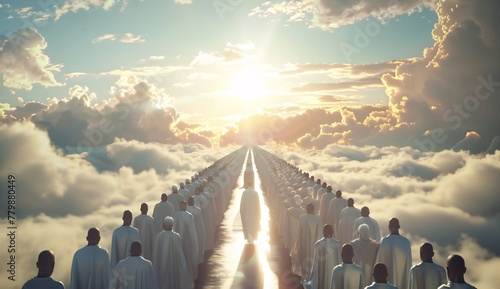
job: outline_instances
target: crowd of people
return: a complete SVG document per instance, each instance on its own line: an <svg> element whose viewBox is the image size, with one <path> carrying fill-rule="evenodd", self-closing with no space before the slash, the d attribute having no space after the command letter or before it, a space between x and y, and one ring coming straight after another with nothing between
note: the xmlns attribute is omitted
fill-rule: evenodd
<svg viewBox="0 0 500 289"><path fill-rule="evenodd" d="M273 220L277 226L292 260L292 272L301 277L304 288L319 289L359 289L363 288L376 289L441 289L452 288L475 289L464 280L466 269L464 259L458 255L451 255L447 261L448 283L445 269L433 262L434 253L432 243L423 243L420 248L420 262L413 267L410 241L399 233L400 225L398 218L391 218L388 223L389 235L382 238L378 222L372 218L368 207L357 208L352 198L345 199L339 189L334 194L332 187L273 154L257 147L253 149L255 163ZM198 275L198 266L205 261L206 253L214 249L216 228L222 221L247 153L247 148L242 148L219 160L180 184L172 186L171 194L163 193L150 216L147 202L140 205L140 214L134 218L131 210L124 210L122 217L122 225L113 231L110 252L99 246L101 236L98 227L89 228L86 238L88 244L74 253L71 271L70 289L123 289L127 288L172 289L193 288ZM258 238L260 211L259 196L254 189L252 157L248 154L244 185L247 189L242 196L240 210L245 238L250 245ZM64 289L64 285L51 277L55 262L54 253L46 249L40 253L37 264L39 274L25 283L22 289L43 288Z"/></svg>
<svg viewBox="0 0 500 289"><path fill-rule="evenodd" d="M356 208L353 198L344 198L340 189L333 193L332 187L297 167L260 148L254 148L255 162L261 179L262 189L266 194L271 214L282 236L285 247L289 250L292 261L292 272L301 277L304 287L314 289L353 289L370 288L429 289L462 288L473 289L474 287L465 282L464 275L466 270L463 258L458 255L450 255L447 264L448 284L445 269L433 262L434 253L432 243L423 243L420 248L421 262L412 267L412 253L409 240L400 234L400 224L397 218L391 218L388 223L389 234L382 238L377 220L371 217L369 207Z"/></svg>

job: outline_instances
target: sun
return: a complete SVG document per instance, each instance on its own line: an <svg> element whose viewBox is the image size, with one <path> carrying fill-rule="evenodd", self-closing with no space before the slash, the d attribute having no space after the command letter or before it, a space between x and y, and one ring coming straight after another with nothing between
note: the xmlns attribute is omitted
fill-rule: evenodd
<svg viewBox="0 0 500 289"><path fill-rule="evenodd" d="M245 100L250 100L261 97L265 94L267 89L261 75L258 71L253 68L247 68L235 75L232 89L231 90L233 94Z"/></svg>

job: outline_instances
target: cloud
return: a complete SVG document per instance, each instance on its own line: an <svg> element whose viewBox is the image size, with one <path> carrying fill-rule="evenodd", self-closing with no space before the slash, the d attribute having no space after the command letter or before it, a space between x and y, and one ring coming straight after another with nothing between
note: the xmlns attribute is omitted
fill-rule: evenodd
<svg viewBox="0 0 500 289"><path fill-rule="evenodd" d="M43 50L47 47L47 43L42 35L36 30L32 28L24 28L5 36L0 34L0 71L3 75L3 85L9 88L29 90L33 89L33 84L39 84L45 87L58 86L65 85L56 81L53 71L60 71L60 66L52 65L48 56L44 54Z"/></svg>
<svg viewBox="0 0 500 289"><path fill-rule="evenodd" d="M174 2L177 4L192 4L192 0L175 0Z"/></svg>
<svg viewBox="0 0 500 289"><path fill-rule="evenodd" d="M253 49L253 43L241 44L232 44L228 42L225 49L221 52L217 51L215 52L206 52L200 51L196 57L191 61L191 66L199 65L220 64L226 64L235 63L247 60L248 56L244 52Z"/></svg>
<svg viewBox="0 0 500 289"><path fill-rule="evenodd" d="M126 33L124 34L105 34L96 38L92 40L92 43L99 43L103 41L117 41L123 43L141 43L145 41L142 37L141 35L134 35L131 33Z"/></svg>
<svg viewBox="0 0 500 289"><path fill-rule="evenodd" d="M149 59L152 60L163 60L166 58L163 56L150 56Z"/></svg>
<svg viewBox="0 0 500 289"><path fill-rule="evenodd" d="M335 0L320 0L316 1L308 0L300 1L284 1L277 3L273 3L268 1L255 8L250 12L249 16L254 16L262 18L269 18L273 17L286 18L287 22L306 22L309 27L319 27L326 30L353 23L371 16L372 17L384 19L392 18L398 15L409 14L422 9L424 7L435 9L435 1L429 0L409 0L391 1L377 0L373 1L369 0L351 0L347 1Z"/></svg>
<svg viewBox="0 0 500 289"><path fill-rule="evenodd" d="M54 13L56 21L66 14L70 12L76 13L80 10L88 11L92 8L101 8L106 11L110 10L115 4L122 3L122 11L128 3L128 0L70 0L65 2L60 6L56 6Z"/></svg>
<svg viewBox="0 0 500 289"><path fill-rule="evenodd" d="M307 83L291 88L291 92L305 92L324 91L333 92L338 91L358 89L377 86L381 86L383 85L380 78L374 77L370 77L368 78L364 78L359 80L351 81L338 82L332 83L333 82L313 83Z"/></svg>

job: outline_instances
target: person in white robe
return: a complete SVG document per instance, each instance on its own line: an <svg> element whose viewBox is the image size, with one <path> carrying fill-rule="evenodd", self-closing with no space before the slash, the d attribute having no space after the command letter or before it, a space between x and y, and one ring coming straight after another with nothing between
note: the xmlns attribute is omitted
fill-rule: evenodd
<svg viewBox="0 0 500 289"><path fill-rule="evenodd" d="M321 200L323 195L327 192L327 183L325 182L323 182L320 189L317 191L316 198L320 203L321 205Z"/></svg>
<svg viewBox="0 0 500 289"><path fill-rule="evenodd" d="M157 235L155 241L153 258L152 263L159 287L159 289L187 289L192 288L192 276L188 276L191 270L188 270L186 261L182 247L182 241L180 235L172 230L174 225L174 220L171 216L164 219L163 226L164 230Z"/></svg>
<svg viewBox="0 0 500 289"><path fill-rule="evenodd" d="M428 243L423 243L420 247L420 257L422 262L414 266L410 270L410 282L409 289L432 289L437 288L441 285L446 283L446 274L445 269L441 266L433 262L434 253L432 244Z"/></svg>
<svg viewBox="0 0 500 289"><path fill-rule="evenodd" d="M133 222L133 226L139 231L140 239L142 246L142 255L146 260L151 260L153 251L153 246L154 240L156 236L156 231L154 219L151 216L147 215L148 211L148 206L146 203L142 203L140 208L141 214L135 217Z"/></svg>
<svg viewBox="0 0 500 289"><path fill-rule="evenodd" d="M86 246L76 251L73 257L71 272L70 289L107 289L109 284L110 270L110 258L107 250L104 249L99 246L100 238L100 231L96 228L89 228L86 239L88 243Z"/></svg>
<svg viewBox="0 0 500 289"><path fill-rule="evenodd" d="M365 286L371 285L372 281L372 275L376 257L379 245L379 243L374 240L370 238L370 227L366 224L361 224L358 229L358 239L351 241L354 251L354 255L353 262L358 265L362 268L365 282Z"/></svg>
<svg viewBox="0 0 500 289"><path fill-rule="evenodd" d="M446 266L449 283L441 285L438 289L475 289L477 288L466 282L464 276L467 270L465 264L465 260L459 255L455 254L448 256L447 261L447 268Z"/></svg>
<svg viewBox="0 0 500 289"><path fill-rule="evenodd" d="M205 246L205 251L214 249L215 243L215 226L211 211L210 202L202 194L201 196L202 190L201 186L195 189L195 194L193 197L195 202L195 206L201 209L203 217L205 232L205 241L204 248Z"/></svg>
<svg viewBox="0 0 500 289"><path fill-rule="evenodd" d="M333 268L332 275L329 289L361 289L365 287L364 283L365 285L362 269L357 265L353 263L353 259L354 253L352 246L349 244L343 244L341 253L342 263Z"/></svg>
<svg viewBox="0 0 500 289"><path fill-rule="evenodd" d="M140 241L136 241L131 244L130 255L118 263L112 273L108 289L158 289L157 279L156 279L151 262L145 259L141 256L142 248Z"/></svg>
<svg viewBox="0 0 500 289"><path fill-rule="evenodd" d="M283 233L285 241L285 246L288 250L292 248L297 237L298 226L300 217L307 212L301 205L303 201L299 195L294 195L293 197L294 205L286 210L285 211L285 224Z"/></svg>
<svg viewBox="0 0 500 289"><path fill-rule="evenodd" d="M187 199L191 196L189 190L188 191L185 187L185 183L184 182L180 182L179 184L179 188L178 193L182 195L187 202Z"/></svg>
<svg viewBox="0 0 500 289"><path fill-rule="evenodd" d="M314 206L310 203L307 207L307 213L302 215L299 219L299 225L296 240L291 252L292 258L292 272L297 275L302 277L303 280L310 280L310 274L312 267L312 262L314 258L314 244L322 237L323 223L319 215L314 214Z"/></svg>
<svg viewBox="0 0 500 289"><path fill-rule="evenodd" d="M179 211L179 205L181 201L186 201L183 195L179 194L178 189L176 185L173 185L172 188L172 192L168 197L169 200L172 204L174 208L174 211L177 212Z"/></svg>
<svg viewBox="0 0 500 289"><path fill-rule="evenodd" d="M36 263L38 270L37 276L30 279L22 285L22 289L37 289L41 288L48 289L64 289L64 284L60 281L54 280L51 276L53 272L55 264L55 256L53 252L49 250L43 250L38 256L38 260Z"/></svg>
<svg viewBox="0 0 500 289"><path fill-rule="evenodd" d="M316 211L319 207L318 202L314 197L314 191L313 187L308 187L307 190L307 197L303 199L303 207L306 208L307 204L312 203Z"/></svg>
<svg viewBox="0 0 500 289"><path fill-rule="evenodd" d="M354 236L353 236L355 239L358 233L358 229L361 224L366 224L369 226L371 239L376 240L374 241L380 242L381 235L379 225L377 221L369 216L370 215L370 211L368 207L365 206L361 208L361 217L355 220L354 227Z"/></svg>
<svg viewBox="0 0 500 289"><path fill-rule="evenodd" d="M188 203L187 212L191 213L193 216L195 224L197 237L198 239L198 263L200 264L204 262L205 242L205 230L203 216L201 209L196 206L195 206L193 197L189 197L188 199Z"/></svg>
<svg viewBox="0 0 500 289"><path fill-rule="evenodd" d="M382 238L377 254L376 263L384 263L386 266L389 273L388 281L400 289L407 289L409 285L409 271L412 265L412 261L411 248L409 240L399 234L400 225L398 218L391 218L389 222L389 228L390 234Z"/></svg>
<svg viewBox="0 0 500 289"><path fill-rule="evenodd" d="M355 235L354 234L354 224L357 218L361 217L361 213L359 209L354 207L354 200L350 197L347 202L347 207L342 210L340 216L339 228L338 233L339 240L342 244L346 244L353 240Z"/></svg>
<svg viewBox="0 0 500 289"><path fill-rule="evenodd" d="M132 214L129 210L125 210L123 214L122 221L123 219L123 225L114 230L112 235L111 252L111 270L115 267L119 261L125 259L128 255L130 251L131 245L134 241L140 241L140 237L139 233L137 229L131 226L132 220Z"/></svg>
<svg viewBox="0 0 500 289"><path fill-rule="evenodd" d="M184 255L186 259L188 271L190 271L189 277L190 275L194 281L197 277L198 271L198 239L193 215L187 211L187 205L185 201L181 201L179 205L179 211L174 214L174 231L178 233L181 237Z"/></svg>
<svg viewBox="0 0 500 289"><path fill-rule="evenodd" d="M168 197L166 193L161 194L161 201L155 205L152 216L154 220L155 224L156 233L160 232L163 230L162 226L162 222L166 216L174 216L172 215L176 212L175 211L173 204L168 201Z"/></svg>
<svg viewBox="0 0 500 289"><path fill-rule="evenodd" d="M333 227L328 224L323 226L323 238L317 241L314 246L314 255L313 266L311 271L309 283L303 285L307 289L315 289L330 288L331 276L334 267L341 263L341 252L342 244L337 240L333 238Z"/></svg>
<svg viewBox="0 0 500 289"><path fill-rule="evenodd" d="M253 188L253 179L250 177L246 178L245 189L242 193L241 197L240 206L240 213L243 231L245 239L249 244L253 244L258 237L260 229L261 210L260 209L260 200L258 192Z"/></svg>
<svg viewBox="0 0 500 289"><path fill-rule="evenodd" d="M191 182L190 179L186 178L185 181L185 190L186 188L189 192L189 196L193 196L195 191L194 192L195 188L194 186Z"/></svg>
<svg viewBox="0 0 500 289"><path fill-rule="evenodd" d="M333 229L335 229L335 228L334 224L329 222L327 218L329 209L330 203L333 198L335 198L335 194L333 194L331 186L327 186L325 194L321 194L320 203L319 213L321 217L323 222L326 224L331 224ZM318 194L319 198L320 194Z"/></svg>
<svg viewBox="0 0 500 289"><path fill-rule="evenodd" d="M385 264L381 263L377 263L374 267L373 272L373 274L374 282L370 285L364 288L366 289L398 289L397 287L390 283L388 283L388 270Z"/></svg>
<svg viewBox="0 0 500 289"><path fill-rule="evenodd" d="M331 224L334 228L334 237L335 237L340 240L339 237L339 225L341 212L346 206L347 208L347 200L342 197L342 193L340 190L336 190L336 197L331 200L329 206L327 216L327 223Z"/></svg>
<svg viewBox="0 0 500 289"><path fill-rule="evenodd" d="M317 198L318 191L322 188L321 182L321 179L318 178L316 181L316 183L313 187L314 193L313 195L315 199L320 200L318 199ZM319 206L317 206L317 211L319 208Z"/></svg>

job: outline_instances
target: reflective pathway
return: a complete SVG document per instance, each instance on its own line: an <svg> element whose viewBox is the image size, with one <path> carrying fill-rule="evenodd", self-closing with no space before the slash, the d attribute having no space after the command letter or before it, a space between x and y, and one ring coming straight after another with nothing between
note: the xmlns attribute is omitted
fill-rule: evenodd
<svg viewBox="0 0 500 289"><path fill-rule="evenodd" d="M259 288L263 289L286 288L301 288L297 278L290 274L290 259L287 251L281 243L276 228L270 227L269 211L260 188L260 179L253 160L252 162L255 174L255 188L260 193L261 213L261 231L258 239L253 245L247 244L244 239L239 211L241 196L243 189L238 187L243 184L243 175L246 164L246 159L238 181L237 188L233 191L230 203L216 235L217 241L216 246L206 262L200 266L199 278L195 288ZM248 151L249 156L253 159L252 151Z"/></svg>

